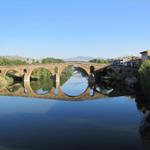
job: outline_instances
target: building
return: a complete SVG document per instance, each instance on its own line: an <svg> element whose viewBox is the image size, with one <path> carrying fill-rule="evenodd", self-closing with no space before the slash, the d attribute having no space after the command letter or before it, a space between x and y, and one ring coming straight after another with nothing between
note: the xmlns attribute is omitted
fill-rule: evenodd
<svg viewBox="0 0 150 150"><path fill-rule="evenodd" d="M141 55L142 62L143 61L150 59L150 50L146 50L148 51L144 51L140 53Z"/></svg>
<svg viewBox="0 0 150 150"><path fill-rule="evenodd" d="M123 56L125 57L120 57L116 59L113 59L115 60L111 63L114 65L119 65L131 67L138 67L140 65L141 59L139 57L133 56Z"/></svg>

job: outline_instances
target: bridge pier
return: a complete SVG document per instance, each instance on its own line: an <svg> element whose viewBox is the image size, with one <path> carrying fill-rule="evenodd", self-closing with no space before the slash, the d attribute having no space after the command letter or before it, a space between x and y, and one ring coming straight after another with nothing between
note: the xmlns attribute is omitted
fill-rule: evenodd
<svg viewBox="0 0 150 150"><path fill-rule="evenodd" d="M60 75L58 74L56 74L56 88L59 88L60 86Z"/></svg>
<svg viewBox="0 0 150 150"><path fill-rule="evenodd" d="M29 75L25 73L24 76L24 80L23 78L24 83L29 82L30 82L30 76Z"/></svg>

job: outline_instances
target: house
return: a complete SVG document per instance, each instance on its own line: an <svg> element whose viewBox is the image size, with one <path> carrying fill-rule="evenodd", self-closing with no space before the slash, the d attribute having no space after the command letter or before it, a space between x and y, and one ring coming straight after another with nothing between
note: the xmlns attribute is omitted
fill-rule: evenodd
<svg viewBox="0 0 150 150"><path fill-rule="evenodd" d="M120 57L116 59L113 59L115 60L111 63L114 65L119 65L131 67L138 67L140 63L140 59L141 60L139 57L133 56L123 56L125 57Z"/></svg>
<svg viewBox="0 0 150 150"><path fill-rule="evenodd" d="M144 61L150 59L150 50L146 50L148 51L144 51L140 53L141 55L142 61Z"/></svg>

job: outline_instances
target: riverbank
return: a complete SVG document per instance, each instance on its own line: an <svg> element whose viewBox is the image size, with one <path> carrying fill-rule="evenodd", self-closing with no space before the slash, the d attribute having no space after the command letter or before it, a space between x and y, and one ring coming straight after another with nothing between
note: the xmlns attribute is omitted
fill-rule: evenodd
<svg viewBox="0 0 150 150"><path fill-rule="evenodd" d="M148 99L150 99L150 91L149 93L150 89L150 60L146 60L141 66L139 70L139 81L141 86L141 90L143 94Z"/></svg>

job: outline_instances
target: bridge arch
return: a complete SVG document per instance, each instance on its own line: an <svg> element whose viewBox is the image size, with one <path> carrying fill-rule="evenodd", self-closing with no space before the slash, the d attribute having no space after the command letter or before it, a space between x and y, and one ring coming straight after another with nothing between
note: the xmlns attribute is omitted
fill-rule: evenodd
<svg viewBox="0 0 150 150"><path fill-rule="evenodd" d="M10 69L6 69L3 74L3 76L6 76L9 72L16 73L14 74L18 73L19 76L20 74L20 76L24 74L21 72L22 71L16 68L8 68Z"/></svg>
<svg viewBox="0 0 150 150"><path fill-rule="evenodd" d="M13 78L12 82L14 83L15 81L19 81L20 82L21 81L22 83L23 79L23 72L18 68L8 68L10 69L5 69L3 72L3 77L7 77L6 76Z"/></svg>
<svg viewBox="0 0 150 150"><path fill-rule="evenodd" d="M49 93L52 89L54 85L54 80L52 72L50 68L49 67L45 67L41 66L40 67L36 67L31 70L29 75L28 75L30 80L29 80L30 82L29 83L31 87L33 92L36 94L41 95L45 95ZM36 82L32 82L30 81L35 81L33 80L37 80ZM43 73L44 71L44 75Z"/></svg>
<svg viewBox="0 0 150 150"><path fill-rule="evenodd" d="M47 70L50 74L53 74L53 70L51 68L44 66L46 67L42 66L36 66L38 67L34 67L34 68L30 70L29 74L30 78L34 70L43 69ZM27 69L27 71L28 71L28 70Z"/></svg>
<svg viewBox="0 0 150 150"><path fill-rule="evenodd" d="M88 76L89 76L86 70L79 66L80 65L76 65L68 64L70 65L66 65L61 72L60 77L60 87L62 92L65 96L72 97L78 97L82 95L87 92L88 86ZM81 85L79 84L74 84L74 82L78 83L83 82L83 87L82 85L81 90L77 91L76 90L75 89ZM71 89L73 90L69 90L69 87L73 87ZM68 70L69 66L70 68L68 72ZM76 91L75 92L73 92L74 90ZM67 69L66 71L65 69L66 69ZM70 71L71 70L73 71ZM79 78L80 77L82 78Z"/></svg>
<svg viewBox="0 0 150 150"><path fill-rule="evenodd" d="M85 92L87 95L87 91L90 97L89 87L87 85L87 87L81 94L77 95L70 95L66 93L61 90L64 95L71 98L77 98L85 95Z"/></svg>
<svg viewBox="0 0 150 150"><path fill-rule="evenodd" d="M53 72L53 67L52 69L50 65L50 67L46 66L33 66L35 67L25 68L24 69L25 78L24 76L24 82L30 82L30 79L33 71L37 69L44 69L48 70L48 71L52 76L54 71Z"/></svg>
<svg viewBox="0 0 150 150"><path fill-rule="evenodd" d="M62 66L61 67L59 72L60 76L65 69L66 68L70 66L77 67L83 69L87 74L88 76L90 73L90 68L88 68L80 64L71 64L67 63L69 64Z"/></svg>

